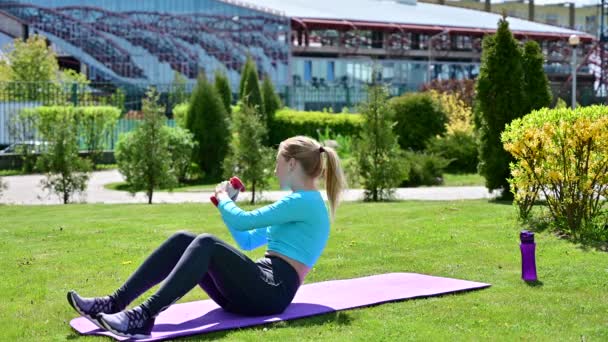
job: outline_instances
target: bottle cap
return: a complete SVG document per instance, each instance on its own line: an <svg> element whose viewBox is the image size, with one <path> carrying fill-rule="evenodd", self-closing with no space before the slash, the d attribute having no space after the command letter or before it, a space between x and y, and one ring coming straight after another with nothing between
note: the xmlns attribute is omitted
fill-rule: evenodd
<svg viewBox="0 0 608 342"><path fill-rule="evenodd" d="M520 232L520 241L523 243L534 243L534 233L527 230L524 230Z"/></svg>

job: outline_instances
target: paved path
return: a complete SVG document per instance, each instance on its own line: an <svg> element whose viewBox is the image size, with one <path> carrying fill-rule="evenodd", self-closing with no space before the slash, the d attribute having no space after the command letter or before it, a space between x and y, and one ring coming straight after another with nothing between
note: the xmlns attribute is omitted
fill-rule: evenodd
<svg viewBox="0 0 608 342"><path fill-rule="evenodd" d="M50 196L41 189L40 183L43 178L43 175L28 175L24 176L14 176L2 177L3 181L8 184L8 189L4 191L0 199L0 203L9 204L38 205L51 204L61 204L60 199L54 195ZM147 198L144 193L138 193L133 197L127 192L104 189L104 184L124 181L122 175L116 170L93 172L86 193L76 197L75 202L88 203L147 203ZM465 186L461 187L436 187L400 188L396 190L396 198L404 200L450 200L473 199L487 199L495 197L496 193L489 193L485 187L477 186ZM153 203L166 203L209 202L210 192L155 192L153 196ZM343 198L347 201L354 201L363 199L363 190L358 189L346 190ZM265 191L262 199L273 201L278 199L288 193L284 191ZM249 200L251 195L248 191L239 196L239 201Z"/></svg>

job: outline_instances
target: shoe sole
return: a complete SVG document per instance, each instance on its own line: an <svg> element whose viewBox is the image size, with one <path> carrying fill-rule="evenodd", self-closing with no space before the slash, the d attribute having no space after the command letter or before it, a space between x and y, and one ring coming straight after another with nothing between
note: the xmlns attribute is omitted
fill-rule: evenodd
<svg viewBox="0 0 608 342"><path fill-rule="evenodd" d="M106 324L102 317L99 319L99 323L104 327L102 328L118 336L139 339L151 338L151 335L135 334L129 334L117 331L110 326Z"/></svg>
<svg viewBox="0 0 608 342"><path fill-rule="evenodd" d="M67 299L69 303L75 310L78 313L82 316L86 318L94 324L100 329L104 329L104 328L97 320L97 319L91 316L80 310L80 308L74 303L76 303L73 297L73 292L69 291L71 292L68 292Z"/></svg>

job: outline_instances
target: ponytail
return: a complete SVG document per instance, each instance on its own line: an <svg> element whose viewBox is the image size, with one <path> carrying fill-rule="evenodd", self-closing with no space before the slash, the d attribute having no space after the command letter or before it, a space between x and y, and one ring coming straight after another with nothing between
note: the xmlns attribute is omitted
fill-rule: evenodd
<svg viewBox="0 0 608 342"><path fill-rule="evenodd" d="M346 182L345 178L339 157L334 149L330 147L322 147L327 157L324 177L327 196L330 204L331 215L332 221L335 217L336 208L339 204L342 191L346 188Z"/></svg>

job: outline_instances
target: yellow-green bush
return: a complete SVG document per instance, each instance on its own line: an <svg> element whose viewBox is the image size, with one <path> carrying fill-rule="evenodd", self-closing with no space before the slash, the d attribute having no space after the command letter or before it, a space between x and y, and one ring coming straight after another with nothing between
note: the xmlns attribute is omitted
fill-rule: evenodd
<svg viewBox="0 0 608 342"><path fill-rule="evenodd" d="M448 122L445 124L446 134L450 135L458 132L462 132L472 134L474 129L472 108L468 105L455 93L441 93L435 90L430 90L428 93L434 100L441 104L447 117Z"/></svg>
<svg viewBox="0 0 608 342"><path fill-rule="evenodd" d="M604 198L608 195L608 106L589 106L573 110L565 108L555 109L540 109L512 122L501 136L505 149L515 157L516 162L511 164L511 186L522 218L527 218L532 208L542 194L547 203L550 212L558 227L577 237L595 232L594 221L601 213ZM602 236L608 237L604 224L600 227Z"/></svg>
<svg viewBox="0 0 608 342"><path fill-rule="evenodd" d="M478 162L478 151L477 140L474 128L472 108L463 101L457 93L439 92L435 90L429 90L429 95L442 106L447 116L447 122L445 125L445 134L436 136L430 139L426 145L426 152L433 154L439 155L451 161L445 170L451 173L476 173Z"/></svg>
<svg viewBox="0 0 608 342"><path fill-rule="evenodd" d="M188 103L177 104L173 109L173 117L177 126L182 128L186 128L187 115L189 107Z"/></svg>

